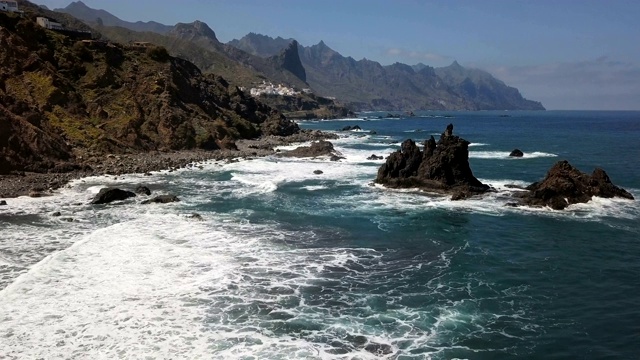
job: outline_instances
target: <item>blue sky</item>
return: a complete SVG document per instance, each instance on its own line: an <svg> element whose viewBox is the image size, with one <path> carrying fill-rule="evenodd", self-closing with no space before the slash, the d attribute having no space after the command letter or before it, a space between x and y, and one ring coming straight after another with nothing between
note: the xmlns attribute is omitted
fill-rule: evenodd
<svg viewBox="0 0 640 360"><path fill-rule="evenodd" d="M593 1L589 0L522 1L508 0L439 1L421 0L322 0L187 0L175 1L153 0L83 0L91 8L104 9L127 21L152 20L167 24L200 20L209 24L223 43L251 32L296 39L303 45L313 45L322 40L342 55L375 60L387 65L397 61L412 64L420 62L433 66L444 66L456 59L461 65L485 69L509 85L517 87L526 98L540 101L549 109L640 110L640 0ZM53 9L68 5L70 0L35 0Z"/></svg>

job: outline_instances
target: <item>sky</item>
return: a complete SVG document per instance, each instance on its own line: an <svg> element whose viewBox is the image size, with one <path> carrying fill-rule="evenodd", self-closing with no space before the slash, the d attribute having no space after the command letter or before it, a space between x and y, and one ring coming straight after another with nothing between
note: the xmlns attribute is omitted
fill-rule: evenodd
<svg viewBox="0 0 640 360"><path fill-rule="evenodd" d="M533 0L527 1L505 0L206 0L83 0L89 7L106 10L126 21L156 21L170 25L180 22L204 21L213 29L220 41L227 42L253 32L274 37L294 38L304 46L314 45L322 40L330 47L345 56L375 60L385 65L400 62L412 65L420 62L434 67L445 66L456 60L463 66L484 69L509 85L518 88L525 98L542 102L547 109L570 110L640 110L640 0ZM34 0L52 9L66 7L71 0Z"/></svg>

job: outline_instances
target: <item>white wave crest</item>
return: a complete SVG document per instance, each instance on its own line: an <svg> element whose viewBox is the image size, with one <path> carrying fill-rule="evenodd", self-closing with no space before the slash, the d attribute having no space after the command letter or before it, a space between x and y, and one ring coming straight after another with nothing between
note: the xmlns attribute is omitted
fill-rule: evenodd
<svg viewBox="0 0 640 360"><path fill-rule="evenodd" d="M552 153L540 152L525 152L523 157L513 157L509 156L510 152L504 151L469 151L469 158L484 159L527 159L538 158L557 157L558 155Z"/></svg>

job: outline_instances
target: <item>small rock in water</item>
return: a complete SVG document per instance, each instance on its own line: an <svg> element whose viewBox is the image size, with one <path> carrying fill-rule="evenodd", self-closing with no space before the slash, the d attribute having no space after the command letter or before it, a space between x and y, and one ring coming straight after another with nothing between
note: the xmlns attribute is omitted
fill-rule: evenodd
<svg viewBox="0 0 640 360"><path fill-rule="evenodd" d="M135 189L135 193L139 195L147 195L147 196L151 195L151 192L149 188L145 186L139 186Z"/></svg>
<svg viewBox="0 0 640 360"><path fill-rule="evenodd" d="M142 204L159 203L165 204L166 203L177 202L181 200L176 196L174 195L159 195L152 199L143 201Z"/></svg>
<svg viewBox="0 0 640 360"><path fill-rule="evenodd" d="M523 155L524 155L522 151L518 149L514 149L509 155L511 157L523 157Z"/></svg>
<svg viewBox="0 0 640 360"><path fill-rule="evenodd" d="M195 213L188 215L187 218L199 221L203 221L203 219L201 215L197 213Z"/></svg>
<svg viewBox="0 0 640 360"><path fill-rule="evenodd" d="M391 346L387 344L383 344L375 343L372 342L365 346L365 350L373 354L378 355L385 355L390 354L394 351L393 350Z"/></svg>
<svg viewBox="0 0 640 360"><path fill-rule="evenodd" d="M345 158L340 156L334 155L330 157L330 161L338 161L342 159L346 159Z"/></svg>
<svg viewBox="0 0 640 360"><path fill-rule="evenodd" d="M51 216L56 217L57 217L61 216L61 212L57 211L53 213L52 212Z"/></svg>
<svg viewBox="0 0 640 360"><path fill-rule="evenodd" d="M382 156L378 156L374 154L373 154L366 159L368 160L381 160L385 158Z"/></svg>
<svg viewBox="0 0 640 360"><path fill-rule="evenodd" d="M5 200L1 200L0 202L0 206L7 206L7 202Z"/></svg>
<svg viewBox="0 0 640 360"><path fill-rule="evenodd" d="M131 197L135 197L136 195L135 193L115 188L103 188L94 198L90 204L106 204L115 201L120 200L124 200Z"/></svg>
<svg viewBox="0 0 640 360"><path fill-rule="evenodd" d="M314 170L313 173L317 175L322 174L323 174L323 171L319 170Z"/></svg>

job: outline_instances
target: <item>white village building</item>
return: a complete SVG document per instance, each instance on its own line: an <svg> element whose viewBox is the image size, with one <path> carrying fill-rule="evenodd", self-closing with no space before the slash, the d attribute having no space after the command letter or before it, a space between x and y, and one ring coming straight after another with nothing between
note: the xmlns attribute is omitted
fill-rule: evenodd
<svg viewBox="0 0 640 360"><path fill-rule="evenodd" d="M250 94L255 97L262 95L270 95L289 96L293 96L299 94L295 89L287 87L281 84L277 85L273 85L272 83L266 83L264 80L263 83L256 88L250 88Z"/></svg>
<svg viewBox="0 0 640 360"><path fill-rule="evenodd" d="M54 30L64 30L64 26L61 24L45 17L37 17L37 23L38 25L47 29Z"/></svg>
<svg viewBox="0 0 640 360"><path fill-rule="evenodd" d="M0 0L0 11L10 12L14 12L18 13L20 12L19 10L17 1L14 1Z"/></svg>

